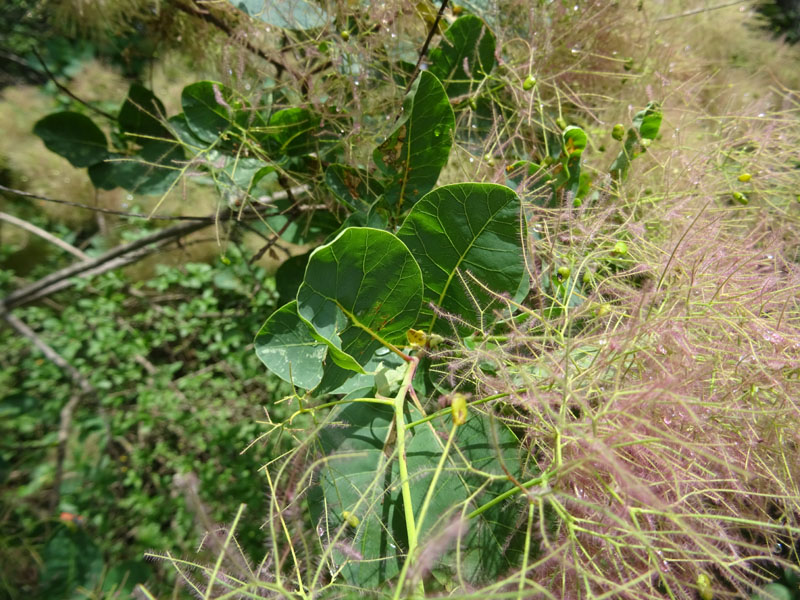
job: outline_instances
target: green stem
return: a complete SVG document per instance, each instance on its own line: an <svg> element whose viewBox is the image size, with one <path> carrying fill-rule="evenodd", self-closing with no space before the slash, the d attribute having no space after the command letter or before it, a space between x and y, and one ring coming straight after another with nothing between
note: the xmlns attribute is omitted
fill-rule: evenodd
<svg viewBox="0 0 800 600"><path fill-rule="evenodd" d="M418 531L422 526L439 478L442 472L453 441L456 435L458 425L453 423L447 442L443 450L427 491L415 526ZM409 543L409 551L400 573L396 589L395 597L396 599L403 587L412 558L411 546Z"/></svg>
<svg viewBox="0 0 800 600"><path fill-rule="evenodd" d="M404 514L408 543L407 555L403 570L404 572L418 545L417 533L412 500L405 445L407 428L404 415L405 399L412 382L419 360L416 356L411 358L400 389L394 400L397 452L401 482L401 490L404 508ZM401 578L396 588L394 598L395 600L399 599L402 590L403 574L401 574ZM421 581L414 596L424 597L424 588Z"/></svg>
<svg viewBox="0 0 800 600"><path fill-rule="evenodd" d="M525 489L541 484L546 484L553 473L547 472L537 477L529 480L520 484L520 486L515 486L505 492L500 494L488 502L469 513L468 518L469 519L476 517L497 504L518 493Z"/></svg>

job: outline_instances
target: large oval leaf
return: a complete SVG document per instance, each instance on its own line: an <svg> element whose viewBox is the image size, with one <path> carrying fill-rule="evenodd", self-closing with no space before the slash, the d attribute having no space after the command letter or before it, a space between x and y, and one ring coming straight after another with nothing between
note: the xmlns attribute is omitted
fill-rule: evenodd
<svg viewBox="0 0 800 600"><path fill-rule="evenodd" d="M33 130L34 134L41 138L48 149L65 158L74 166L79 168L91 166L102 161L108 156L107 141L105 135L95 123L88 117L76 112L65 111L48 115L37 122Z"/></svg>
<svg viewBox="0 0 800 600"><path fill-rule="evenodd" d="M320 6L308 0L229 0L236 6L251 16L276 27L299 31L323 27L331 19L328 15Z"/></svg>
<svg viewBox="0 0 800 600"><path fill-rule="evenodd" d="M419 201L409 214L397 235L409 248L421 267L425 286L423 313L423 326L429 331L447 333L449 329L446 324L439 322L429 303L460 319L465 325L458 327L467 332L469 324L477 325L482 315L491 315L492 296L473 282L472 276L495 293L516 294L525 273L522 245L524 223L520 214L520 200L511 189L501 185L473 183L444 186L431 192Z"/></svg>
<svg viewBox="0 0 800 600"><path fill-rule="evenodd" d="M328 456L320 470L319 486L310 497L311 517L321 525L323 543L327 546L345 524L344 511L354 514L359 520L358 526L347 532L347 543L352 543L352 552L334 552L334 558L342 567L342 575L354 585L373 589L399 573L407 546L406 531L400 488L401 478L390 434L393 416L390 408L360 403L348 406L334 414L337 426L324 429L320 435L322 449ZM503 478L502 464L515 478L522 479L518 439L502 424L492 433L489 418L473 412L465 424L458 429L457 437L433 493L424 523L418 528L420 545L433 542L445 527L514 485ZM474 582L495 578L518 563L524 539L516 535L518 512L501 503L465 524L460 537L436 552L434 568L456 570L459 566L467 579ZM441 421L418 426L408 437L406 448L413 506L417 521L441 456L450 423ZM416 420L422 416L416 408L408 406L407 420Z"/></svg>
<svg viewBox="0 0 800 600"><path fill-rule="evenodd" d="M303 282L297 293L298 313L329 346L332 351L332 357L338 364L337 351L351 357L362 367L382 345L404 343L407 330L415 325L421 307L423 286L420 268L406 246L390 232L364 227L352 227L345 230L331 242L315 250L310 257ZM353 368L343 364L338 365L345 368Z"/></svg>
<svg viewBox="0 0 800 600"><path fill-rule="evenodd" d="M90 166L88 172L93 184L100 189L112 189L119 187L144 195L161 195L169 190L181 173L181 164L184 158L183 147L177 142L150 140L144 143L138 153L132 156L112 155L106 161Z"/></svg>
<svg viewBox="0 0 800 600"><path fill-rule="evenodd" d="M412 86L403 106L403 114L393 132L373 153L373 158L384 176L384 198L390 205L399 207L412 205L435 185L442 168L447 162L452 142L452 132L455 126L454 114L446 93L438 79L431 72L423 71Z"/></svg>
<svg viewBox="0 0 800 600"><path fill-rule="evenodd" d="M294 107L280 110L272 114L269 121L269 130L273 132L270 139L272 150L279 155L298 156L314 152L317 147L317 135L321 119L320 116L307 109Z"/></svg>
<svg viewBox="0 0 800 600"><path fill-rule="evenodd" d="M457 19L447 30L439 46L430 53L431 72L438 76L450 98L470 94L495 66L495 38L483 21L474 15L466 15Z"/></svg>
<svg viewBox="0 0 800 600"><path fill-rule="evenodd" d="M123 132L146 138L169 138L173 137L162 121L165 116L165 109L163 103L156 97L154 93L138 83L133 83L129 89L128 95L118 114L118 122ZM138 139L140 143L146 140Z"/></svg>
<svg viewBox="0 0 800 600"><path fill-rule="evenodd" d="M270 370L284 380L304 389L315 389L323 378L323 361L327 352L327 345L314 339L307 324L298 318L296 301L292 301L275 311L267 320L255 338L255 348L257 356Z"/></svg>
<svg viewBox="0 0 800 600"><path fill-rule="evenodd" d="M186 121L193 134L204 142L214 142L223 134L230 131L246 131L252 128L256 131L264 131L266 127L260 114L252 110L244 99L231 89L218 82L200 81L187 86L182 90L181 101Z"/></svg>

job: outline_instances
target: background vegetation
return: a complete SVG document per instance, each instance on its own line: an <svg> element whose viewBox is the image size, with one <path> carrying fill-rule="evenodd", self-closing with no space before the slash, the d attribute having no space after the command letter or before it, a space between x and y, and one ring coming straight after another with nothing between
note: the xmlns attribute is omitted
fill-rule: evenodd
<svg viewBox="0 0 800 600"><path fill-rule="evenodd" d="M340 514L329 525L342 544L319 542L319 515L306 510L305 494L323 479L308 440L325 439L325 412L293 416L305 395L263 367L252 341L271 312L296 295L305 253L359 212L330 181L324 167L333 161L370 170L373 149L392 133L422 46L432 30L430 67L435 74L444 29L471 13L496 37L495 51L480 56L488 76L445 88L455 115L453 145L435 183L488 182L514 187L526 207L525 263L532 290L516 309L525 317L443 331L444 345L431 350L433 386L418 390L428 410L446 406L460 390L472 400L504 396L471 408L513 434L530 458L522 473L550 473L553 479L511 499L503 508L523 535L503 542L527 558L481 582L434 564L461 536L457 519L430 528L408 576L434 594L507 597L798 597L800 329L798 262L800 60L791 42L797 26L792 6L691 2L469 2L449 7L437 26L435 3L326 3L322 25L294 28L245 4L243 12L228 3L15 1L2 25L0 177L3 213L49 232L89 259L194 221L136 217L192 216L203 226L146 246L157 250L99 275L68 280L64 289L2 308L0 392L0 593L10 598L126 597L139 582L156 597L188 597L195 581L201 597L418 593L418 588L360 579L357 572L330 577L366 535ZM211 78L255 107L311 110L322 121L311 148L301 138L250 140L253 153L278 167L243 184L222 153L204 153L208 140L180 140L184 172L174 187L135 172L122 190L49 150L32 130L49 113L67 110L95 119L116 155L158 163L117 116L135 81L154 91L163 104L158 118L185 113L184 86ZM6 219L0 223L0 286L4 298L75 262L77 256ZM610 166L621 149L613 125L622 122L624 136L638 112L655 100L663 115L660 131L620 178ZM558 180L562 135L568 124L586 133L578 180ZM347 223L398 227L406 213L389 204ZM281 213L263 221L231 218L239 208L277 203ZM315 19L318 4L297 3L293 20ZM554 189L531 164L553 169ZM301 583L280 583L295 563ZM292 533L278 532L285 512ZM145 551L167 560L145 561Z"/></svg>

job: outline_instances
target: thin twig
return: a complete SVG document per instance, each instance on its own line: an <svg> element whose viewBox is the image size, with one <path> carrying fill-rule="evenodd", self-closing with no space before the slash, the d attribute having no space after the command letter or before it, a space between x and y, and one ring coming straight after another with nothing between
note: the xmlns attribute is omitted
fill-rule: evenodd
<svg viewBox="0 0 800 600"><path fill-rule="evenodd" d="M23 197L31 198L48 202L70 206L88 210L95 212L127 217L155 220L207 221L216 218L211 216L161 216L157 215L149 216L148 214L128 212L94 206L72 201L47 197L32 193L7 187L0 184L0 191L2 191Z"/></svg>
<svg viewBox="0 0 800 600"><path fill-rule="evenodd" d="M426 39L420 52L419 57L405 92L407 95L420 70L422 62L426 54L431 41L435 33L438 29L439 24L446 8L448 0L442 0L440 8L429 31Z"/></svg>
<svg viewBox="0 0 800 600"><path fill-rule="evenodd" d="M233 29L227 24L212 13L199 7L190 0L190 7L178 1L172 3L174 6L185 13L203 20L212 25L224 33L230 38L234 39L238 39ZM283 71L289 70L287 66L277 61L268 55L261 49L246 41L239 40L245 48L245 49L273 65L276 69L276 79L280 77ZM299 77L296 73L290 71L294 77Z"/></svg>
<svg viewBox="0 0 800 600"><path fill-rule="evenodd" d="M748 2L751 0L735 0L730 2L708 7L699 8L680 13L657 18L655 21L660 22L681 18L724 8Z"/></svg>
<svg viewBox="0 0 800 600"><path fill-rule="evenodd" d="M162 229L133 242L116 247L96 258L77 263L50 274L27 286L13 292L0 302L0 315L13 308L33 301L72 285L71 278L78 276L87 277L129 264L155 251L158 248L147 248L153 245L175 240L210 225L213 221L206 220L198 222L193 221ZM219 217L222 222L230 216L230 210L224 208Z"/></svg>
<svg viewBox="0 0 800 600"><path fill-rule="evenodd" d="M216 214L204 216L169 215L165 216L129 212L99 207L67 200L52 198L8 187L0 184L0 190L18 196L75 207L100 213L111 214L119 216L149 220L178 221L216 221ZM247 205L256 204L260 206L267 206L288 198L290 194L307 195L311 188L307 185L301 185L285 190L279 190L269 196L262 196L250 200ZM295 208L300 211L317 209L318 205L300 205ZM245 217L249 219L257 219L275 215L255 213Z"/></svg>
<svg viewBox="0 0 800 600"><path fill-rule="evenodd" d="M60 90L74 100L85 106L96 113L112 121L117 121L117 117L94 106L76 95L57 80L53 74L48 68L44 60L35 48L32 51L39 61L43 69L48 77L57 87Z"/></svg>
<svg viewBox="0 0 800 600"><path fill-rule="evenodd" d="M26 221L4 212L0 211L0 219L26 230L48 241L82 260L87 260L90 258L79 249L75 247L63 240L36 226Z"/></svg>

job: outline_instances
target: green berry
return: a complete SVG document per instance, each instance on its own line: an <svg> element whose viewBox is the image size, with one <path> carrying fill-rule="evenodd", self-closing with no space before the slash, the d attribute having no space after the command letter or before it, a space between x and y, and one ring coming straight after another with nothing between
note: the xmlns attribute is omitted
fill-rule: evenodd
<svg viewBox="0 0 800 600"><path fill-rule="evenodd" d="M571 271L569 267L565 266L562 266L557 269L557 274L559 281L563 281L569 278Z"/></svg>
<svg viewBox="0 0 800 600"><path fill-rule="evenodd" d="M623 139L624 133L624 128L623 124L619 123L614 126L611 134L613 139L620 141Z"/></svg>
<svg viewBox="0 0 800 600"><path fill-rule="evenodd" d="M567 124L566 120L562 117L561 116L556 119L556 124L559 128L564 129L566 129L567 125Z"/></svg>
<svg viewBox="0 0 800 600"><path fill-rule="evenodd" d="M752 177L749 173L743 173L738 176L738 180L741 182L745 183L750 181Z"/></svg>
<svg viewBox="0 0 800 600"><path fill-rule="evenodd" d="M743 194L739 192L734 192L732 195L734 200L739 203L743 205L747 205L749 203L749 199Z"/></svg>
<svg viewBox="0 0 800 600"><path fill-rule="evenodd" d="M625 256L628 252L628 248L625 242L620 240L615 243L613 250L614 253L621 256Z"/></svg>
<svg viewBox="0 0 800 600"><path fill-rule="evenodd" d="M536 82L536 78L531 75L527 75L529 76L524 80L523 85L523 90L528 91L532 89L535 86Z"/></svg>
<svg viewBox="0 0 800 600"><path fill-rule="evenodd" d="M340 32L340 36L344 41L348 41L350 38L350 34L348 30L343 30Z"/></svg>

